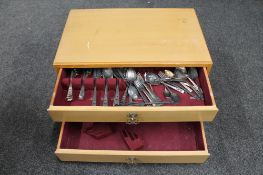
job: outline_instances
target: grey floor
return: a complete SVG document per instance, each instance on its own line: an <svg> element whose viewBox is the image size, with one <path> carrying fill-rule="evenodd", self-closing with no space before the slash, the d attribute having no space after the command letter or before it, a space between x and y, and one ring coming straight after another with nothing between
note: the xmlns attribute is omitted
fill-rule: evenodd
<svg viewBox="0 0 263 175"><path fill-rule="evenodd" d="M76 0L72 1L66 0L44 0L40 1L32 0L0 0L0 97L1 101L0 110L0 174L126 174L201 174L263 174L262 164L263 140L262 116L263 110L263 81L262 77L263 71L263 0L239 1L224 1L206 0L202 1L186 0L108 0ZM126 7L145 7L149 8L158 7L194 7L197 12L214 64L210 78L220 112L212 123L206 123L207 141L211 155L208 161L202 165L155 164L131 166L125 164L93 163L65 163L58 161L54 154L60 125L52 122L48 116L47 111L55 80L55 73L52 67L53 60L63 29L70 8L113 8Z"/></svg>

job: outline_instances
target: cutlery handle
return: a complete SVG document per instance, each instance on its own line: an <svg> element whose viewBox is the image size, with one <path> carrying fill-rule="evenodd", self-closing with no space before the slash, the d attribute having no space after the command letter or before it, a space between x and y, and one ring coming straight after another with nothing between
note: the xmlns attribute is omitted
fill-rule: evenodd
<svg viewBox="0 0 263 175"><path fill-rule="evenodd" d="M142 90L142 91L148 99L152 106L156 106L155 102L154 101L148 93L143 89Z"/></svg>
<svg viewBox="0 0 263 175"><path fill-rule="evenodd" d="M189 86L190 85L183 82L180 82L180 83L187 91L191 93L193 90L187 86Z"/></svg>
<svg viewBox="0 0 263 175"><path fill-rule="evenodd" d="M189 77L187 77L189 81L193 84L193 88L196 90L202 92L202 90L200 91L201 87L200 89L197 84Z"/></svg>
<svg viewBox="0 0 263 175"><path fill-rule="evenodd" d="M161 78L160 80L164 82L185 82L185 79L177 78Z"/></svg>
<svg viewBox="0 0 263 175"><path fill-rule="evenodd" d="M121 101L121 105L124 106L126 102L127 93L128 89L128 85L126 85L126 88L122 97Z"/></svg>
<svg viewBox="0 0 263 175"><path fill-rule="evenodd" d="M108 81L106 77L105 82L105 86L104 95L103 102L103 106L108 106Z"/></svg>
<svg viewBox="0 0 263 175"><path fill-rule="evenodd" d="M72 84L70 84L68 89L67 96L66 97L67 101L72 101L73 99L73 91Z"/></svg>
<svg viewBox="0 0 263 175"><path fill-rule="evenodd" d="M114 99L113 106L118 106L119 104L119 82L117 78L116 81L116 88L115 95Z"/></svg>
<svg viewBox="0 0 263 175"><path fill-rule="evenodd" d="M167 83L162 82L162 84L163 84L181 93L185 93L183 92L185 91L180 88L175 86L173 86Z"/></svg>
<svg viewBox="0 0 263 175"><path fill-rule="evenodd" d="M81 82L81 91L80 89L79 98L78 96L79 100L83 100L85 96L85 85L84 84L85 80L88 76L90 72L87 71L89 70L85 70L84 68L82 77Z"/></svg>
<svg viewBox="0 0 263 175"><path fill-rule="evenodd" d="M143 84L145 88L148 92L150 96L151 96L153 100L158 101L160 101L159 97L145 84Z"/></svg>
<svg viewBox="0 0 263 175"><path fill-rule="evenodd" d="M78 99L79 97L79 100L83 100L85 96L85 90L84 81L82 81L81 89L79 95Z"/></svg>
<svg viewBox="0 0 263 175"><path fill-rule="evenodd" d="M142 99L146 104L148 101L147 99L139 89L135 86L135 87L137 90Z"/></svg>
<svg viewBox="0 0 263 175"><path fill-rule="evenodd" d="M97 101L96 97L97 99L96 90L96 78L94 78L94 88L92 102L92 106L96 106L96 99Z"/></svg>
<svg viewBox="0 0 263 175"><path fill-rule="evenodd" d="M140 106L149 105L153 105L153 103L149 102L144 103L146 102L135 103L137 102L131 102L127 105L132 106ZM155 104L160 104L158 105L167 104L176 104L174 102L166 101L162 101L160 102L155 102Z"/></svg>
<svg viewBox="0 0 263 175"><path fill-rule="evenodd" d="M74 73L72 69L70 77L70 81L67 93L66 100L68 101L72 101L73 99L73 90L72 83L73 75Z"/></svg>
<svg viewBox="0 0 263 175"><path fill-rule="evenodd" d="M85 86L83 85L82 84L79 96L79 99L83 100L85 95Z"/></svg>

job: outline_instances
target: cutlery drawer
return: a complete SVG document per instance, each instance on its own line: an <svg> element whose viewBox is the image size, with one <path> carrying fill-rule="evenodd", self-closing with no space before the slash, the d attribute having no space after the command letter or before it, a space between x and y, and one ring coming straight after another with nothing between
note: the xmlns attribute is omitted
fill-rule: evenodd
<svg viewBox="0 0 263 175"><path fill-rule="evenodd" d="M100 78L96 80L97 90L97 106L92 106L93 86L93 79L91 75L85 79L84 84L86 88L85 99L83 100L78 100L77 98L80 91L81 81L81 77L77 78L72 81L73 87L73 96L75 100L68 102L65 100L69 83L69 77L68 79L67 69L61 69L59 70L54 90L48 111L51 117L55 121L82 122L126 122L130 123L143 122L172 122L181 121L179 122L188 121L212 121L214 118L218 110L215 103L214 97L209 80L206 68L203 67L197 68L198 72L198 78L194 81L202 88L204 99L202 100L191 99L188 94L179 94L181 101L175 105L174 104L161 106L112 106L112 105L115 92L116 78L108 78L109 94L109 106L98 106L101 104L104 93L104 79ZM164 88L162 85L153 86L154 91L162 100L166 100L163 94ZM120 99L124 92L126 84L121 79L119 80L120 94ZM166 68L135 68L136 70L143 71L150 69L154 69L156 71L163 70Z"/></svg>
<svg viewBox="0 0 263 175"><path fill-rule="evenodd" d="M203 163L209 156L206 141L204 127L202 122L188 122L144 123L136 125L127 125L124 123L94 123L95 127L98 124L104 124L111 128L112 132L111 134L103 138L97 139L86 133L87 127L87 123L77 122L63 122L61 128L58 144L55 153L60 160L65 161L97 162L115 162L138 163ZM130 132L135 132L143 141L143 147L138 150L129 150L120 133L124 128L128 128Z"/></svg>

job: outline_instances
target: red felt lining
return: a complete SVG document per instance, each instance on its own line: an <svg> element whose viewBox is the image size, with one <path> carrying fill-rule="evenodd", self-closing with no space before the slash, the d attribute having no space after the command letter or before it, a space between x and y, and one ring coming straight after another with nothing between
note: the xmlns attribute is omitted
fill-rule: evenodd
<svg viewBox="0 0 263 175"><path fill-rule="evenodd" d="M85 79L84 83L85 87L85 100L78 100L78 97L81 85L81 75L73 79L72 83L73 87L73 94L74 100L71 102L67 102L65 99L67 94L67 90L69 85L69 75L66 69L63 69L62 72L60 79L59 77L59 82L53 106L90 106L92 102L93 92L94 87L93 84L93 80L92 75ZM182 94L177 92L173 90L171 90L179 95L181 100L178 104L168 104L165 106L199 106L212 105L212 102L206 78L204 72L203 68L198 68L199 77L195 81L202 89L204 93L204 100L190 99L190 95L186 93ZM97 91L97 106L101 106L104 93L105 79L101 78L96 79ZM108 92L109 106L112 106L115 93L116 82L116 78L108 78L108 88L109 88ZM163 94L164 89L163 85L152 85L154 91L159 97L162 100L168 101L169 99L165 98ZM134 68L139 71L143 76L144 72L153 72L157 73L160 71L164 71L164 69L170 69L168 68ZM126 84L123 79L119 79L120 95L120 100L125 90ZM126 100L128 102L128 96ZM138 101L142 101L140 98Z"/></svg>
<svg viewBox="0 0 263 175"><path fill-rule="evenodd" d="M149 151L188 151L205 150L204 141L202 136L201 123L199 122L182 122L160 123L142 123L138 125L127 125L124 123L94 123L94 125L108 125L112 128L113 133L105 138L97 139L91 136L86 133L87 126L90 126L89 123L74 122L65 122L60 148L63 149L75 149L98 150L129 150L127 146L123 140L120 132L123 128L127 128L131 131L137 133L139 137L143 139L144 145L140 150Z"/></svg>

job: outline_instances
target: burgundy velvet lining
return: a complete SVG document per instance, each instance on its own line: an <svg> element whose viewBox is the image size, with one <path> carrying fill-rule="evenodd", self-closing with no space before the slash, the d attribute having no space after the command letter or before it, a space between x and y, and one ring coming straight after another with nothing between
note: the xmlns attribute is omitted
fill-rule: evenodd
<svg viewBox="0 0 263 175"><path fill-rule="evenodd" d="M203 139L202 135L201 126L200 122L189 122L153 123L142 123L138 125L127 125L124 123L94 123L94 125L101 124L106 124L110 126L113 132L112 134L106 137L101 139L97 139L89 135L85 132L90 123L70 122L66 122L64 128L60 148L63 149L75 149L98 150L128 150L128 148L121 136L120 132L123 128L127 128L132 131L138 134L142 138L144 143L144 147L139 150L150 151L189 151L204 150L205 148Z"/></svg>
<svg viewBox="0 0 263 175"><path fill-rule="evenodd" d="M81 84L81 76L74 78L72 82L73 88L73 92L74 100L71 102L66 102L65 98L67 94L67 90L69 85L69 73L64 68L60 77L57 91L54 102L53 106L90 106L92 102L93 92L94 87L93 84L93 79L91 74L84 82L85 88L85 100L78 100L78 95L80 90ZM212 105L211 97L209 91L209 90L203 68L198 68L199 76L195 81L203 90L204 94L204 100L190 99L190 95L186 93L182 94L177 92L173 90L172 91L176 93L180 96L181 100L178 104L169 104L165 106L197 106ZM97 106L101 106L104 94L105 79L101 78L96 79L97 91ZM116 78L108 78L108 87L109 89L108 94L109 102L109 106L112 106L115 93L116 82ZM163 85L152 85L154 91L159 97L162 100L168 101L169 99L165 98L163 94L164 89ZM142 75L146 72L153 72L157 73L164 70L164 68L135 68L137 72L138 70ZM126 87L126 83L123 79L119 79L120 95L120 99L124 92ZM128 96L126 100L128 102ZM141 99L137 100L141 102Z"/></svg>

